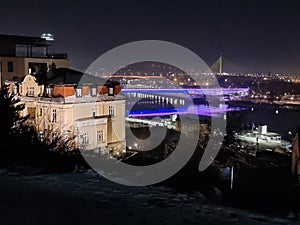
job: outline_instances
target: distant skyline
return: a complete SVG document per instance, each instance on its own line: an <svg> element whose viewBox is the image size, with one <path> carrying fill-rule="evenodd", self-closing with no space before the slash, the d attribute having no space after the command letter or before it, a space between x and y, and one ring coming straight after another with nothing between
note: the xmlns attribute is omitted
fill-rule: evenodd
<svg viewBox="0 0 300 225"><path fill-rule="evenodd" d="M35 36L39 36L43 33L52 33L55 37L55 48L56 52L68 53L70 60L71 67L80 70L85 70L97 57L115 47L129 42L149 39L169 41L184 46L197 54L210 66L216 61L221 52L235 70L230 72L295 73L300 74L300 5L299 1L289 1L279 2L268 0L224 0L194 1L188 0L180 1L176 0L170 1L110 1L94 0L86 1L80 0L74 1L54 0L50 1L40 0L19 1L15 0L2 0L1 4L0 23L0 34Z"/></svg>

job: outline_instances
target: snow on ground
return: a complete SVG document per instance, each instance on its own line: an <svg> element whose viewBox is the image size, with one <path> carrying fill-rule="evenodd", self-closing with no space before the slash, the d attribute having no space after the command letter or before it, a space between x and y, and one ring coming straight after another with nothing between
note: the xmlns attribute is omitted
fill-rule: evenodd
<svg viewBox="0 0 300 225"><path fill-rule="evenodd" d="M84 173L55 174L28 176L0 171L0 224L3 225L48 225L59 224L68 225L77 224L92 225L96 224L107 225L165 225L170 224L174 225L187 224L232 224L255 225L300 224L295 218L274 218L248 211L215 205L200 194L191 195L174 193L170 189L161 187L133 187L120 185L107 180L90 170Z"/></svg>

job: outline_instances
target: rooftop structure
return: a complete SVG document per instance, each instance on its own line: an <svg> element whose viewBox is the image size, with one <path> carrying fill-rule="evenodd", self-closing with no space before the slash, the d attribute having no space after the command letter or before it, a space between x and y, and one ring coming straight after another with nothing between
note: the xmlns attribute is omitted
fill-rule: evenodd
<svg viewBox="0 0 300 225"><path fill-rule="evenodd" d="M11 57L35 58L67 58L67 54L55 54L53 48L54 42L54 38L53 40L41 37L10 35L0 34L0 56Z"/></svg>
<svg viewBox="0 0 300 225"><path fill-rule="evenodd" d="M12 35L8 35L0 34L0 85L2 85L6 80L10 80L18 78L23 77L28 74L28 70L32 74L38 73L51 70L52 67L58 68L63 67L69 67L68 55L64 53L62 54L58 54L54 52L54 40L47 38L26 36Z"/></svg>

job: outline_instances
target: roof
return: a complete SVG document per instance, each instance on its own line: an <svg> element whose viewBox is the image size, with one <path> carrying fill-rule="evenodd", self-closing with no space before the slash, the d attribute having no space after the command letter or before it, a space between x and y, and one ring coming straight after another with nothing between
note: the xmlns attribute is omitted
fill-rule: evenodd
<svg viewBox="0 0 300 225"><path fill-rule="evenodd" d="M48 51L43 52L39 51L36 51L37 48L45 48L49 49L49 47L53 45L54 41L54 40L45 39L47 38L28 36L16 35L0 34L0 56L11 57L34 58L43 58L64 59L68 59L68 55L65 53L56 54L53 49L48 52Z"/></svg>
<svg viewBox="0 0 300 225"><path fill-rule="evenodd" d="M46 39L40 37L26 36L16 35L0 34L0 42L4 42L2 41L8 42L14 44L28 44L36 46L45 46L50 45L50 42L46 41Z"/></svg>
<svg viewBox="0 0 300 225"><path fill-rule="evenodd" d="M68 68L57 68L49 72L45 72L37 73L33 75L36 79L36 82L40 85L44 84L45 85L50 85L52 86L57 85L61 85L65 86L70 85L70 86L91 85L99 86L100 85L107 86L114 85L112 86L120 85L120 83L119 82L106 79L87 74L80 71ZM24 77L18 77L11 80L13 82L21 83L24 79L27 76L22 76Z"/></svg>
<svg viewBox="0 0 300 225"><path fill-rule="evenodd" d="M113 83L117 85L120 83L113 81L112 81L98 77L88 74L84 73L80 71L68 68L58 68L48 73L48 77L47 82L48 84L57 85L71 85L69 84L76 85L84 85L88 84L107 85Z"/></svg>

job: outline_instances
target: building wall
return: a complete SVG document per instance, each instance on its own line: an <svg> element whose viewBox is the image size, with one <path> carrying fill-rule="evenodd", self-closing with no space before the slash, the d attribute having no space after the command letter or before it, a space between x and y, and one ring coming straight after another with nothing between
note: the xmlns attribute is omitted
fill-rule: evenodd
<svg viewBox="0 0 300 225"><path fill-rule="evenodd" d="M62 59L40 58L24 58L24 65L23 69L25 73L26 74L27 74L29 70L29 66L28 68L29 63L47 63L49 69L53 62L56 66L56 68L69 68L69 63L68 59Z"/></svg>
<svg viewBox="0 0 300 225"><path fill-rule="evenodd" d="M15 78L18 78L23 77L29 73L29 69L28 64L31 63L47 63L48 68L53 64L51 63L55 63L57 69L58 68L63 68L61 67L67 68L69 67L69 63L68 59L61 59L41 58L32 58L12 57L0 57L0 65L2 65L1 70L0 77L1 75L1 81L2 85L6 80L11 80ZM8 72L8 62L12 62L13 64L13 72Z"/></svg>
<svg viewBox="0 0 300 225"><path fill-rule="evenodd" d="M26 105L22 115L30 115L29 121L35 126L38 132L42 132L44 135L48 133L61 136L71 136L76 135L77 147L83 144L85 149L92 149L104 147L110 149L121 151L125 149L125 98L119 98L111 96L102 101L98 101L98 97L91 97L89 90L83 88L83 92L88 96L76 97L74 91L74 86L66 86L60 85L54 86L53 97L42 97L44 85L40 85L36 83L36 78L31 75L27 75L21 84L19 91L21 102ZM29 89L35 94L32 96L28 96L27 91Z"/></svg>
<svg viewBox="0 0 300 225"><path fill-rule="evenodd" d="M44 90L44 85L38 85L38 83L36 83L36 79L34 76L30 75L26 75L26 76L23 81L20 85L19 90L20 95L25 96L29 96L33 94L34 97L40 96L43 94Z"/></svg>
<svg viewBox="0 0 300 225"><path fill-rule="evenodd" d="M114 113L110 116L108 124L108 139L109 143L119 142L120 141L124 141L125 139L125 100L121 101L115 101L111 103L108 102L104 103L104 113L106 113L110 114L109 109L109 107L113 107Z"/></svg>
<svg viewBox="0 0 300 225"><path fill-rule="evenodd" d="M116 101L110 101L96 102L86 103L74 104L73 109L73 123L78 120L84 118L88 118L96 116L97 117L102 117L107 116L109 117L107 127L107 142L110 143L122 141L125 141L125 100L118 100Z"/></svg>
<svg viewBox="0 0 300 225"><path fill-rule="evenodd" d="M84 150L89 149L94 149L102 147L106 147L108 145L107 138L107 118L91 118L89 119L82 120L74 122L74 126L75 130L79 130L76 132L77 136L77 146Z"/></svg>
<svg viewBox="0 0 300 225"><path fill-rule="evenodd" d="M85 147L88 149L92 149L96 147L102 147L107 146L112 143L125 143L125 100L92 102L82 103L62 103L48 102L28 97L22 97L21 103L25 103L24 115L31 114L30 119L37 129L37 131L48 131L63 135L71 135L75 134L77 138L81 135L86 134L88 137L88 143ZM103 131L103 142L97 142L97 131ZM101 118L105 118L106 123L98 124L94 124L91 122Z"/></svg>
<svg viewBox="0 0 300 225"><path fill-rule="evenodd" d="M35 109L35 117L31 119L38 131L42 131L47 130L55 132L59 132L63 134L68 132L69 130L71 134L73 129L72 118L72 105L66 104L45 102L36 100L37 101L32 101L32 98L26 97L22 99L21 103L25 103L24 115L29 114L30 110Z"/></svg>
<svg viewBox="0 0 300 225"><path fill-rule="evenodd" d="M16 77L23 77L28 74L28 70L26 71L24 70L25 64L23 63L25 63L23 58L11 57L0 57L0 62L1 70L1 78L2 84L7 80L11 80ZM13 64L13 72L8 72L8 62L12 62Z"/></svg>

